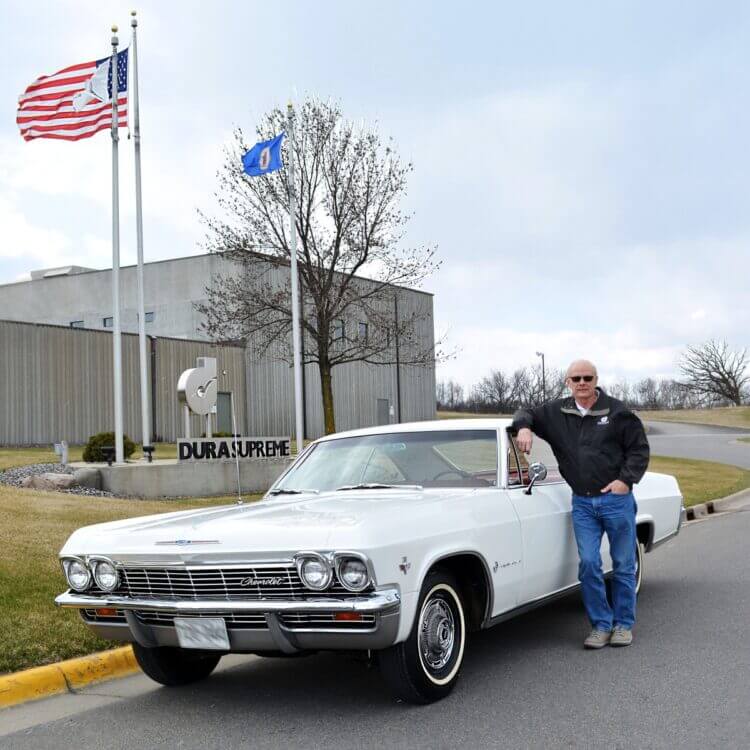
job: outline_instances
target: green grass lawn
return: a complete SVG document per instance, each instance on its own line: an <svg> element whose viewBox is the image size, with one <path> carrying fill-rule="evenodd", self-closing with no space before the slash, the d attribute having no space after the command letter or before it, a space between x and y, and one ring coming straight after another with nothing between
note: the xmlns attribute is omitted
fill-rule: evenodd
<svg viewBox="0 0 750 750"><path fill-rule="evenodd" d="M198 498L187 500L144 501L89 497L56 493L46 493L0 485L0 599L0 673L14 671L97 651L112 645L95 637L81 621L76 611L57 609L53 602L55 596L67 588L57 557L60 548L74 530L85 525L143 515L231 503L233 498ZM258 495L244 496L246 500L256 500Z"/></svg>
<svg viewBox="0 0 750 750"><path fill-rule="evenodd" d="M750 429L750 405L740 407L727 407L708 409L679 410L641 411L637 414L644 420L669 421L713 425Z"/></svg>
<svg viewBox="0 0 750 750"><path fill-rule="evenodd" d="M59 458L55 453L53 447L24 447L18 448L0 447L0 471L14 467L32 464L45 463L59 463ZM177 453L176 443L158 443L155 447L154 458L177 458ZM81 462L84 445L69 446L68 457L69 462ZM143 457L141 446L137 445L135 451L129 460L139 460Z"/></svg>
<svg viewBox="0 0 750 750"><path fill-rule="evenodd" d="M684 497L684 503L686 507L710 500L726 496L750 487L750 472L737 467L714 462L659 456L652 456L649 466L650 471L674 475L676 477Z"/></svg>

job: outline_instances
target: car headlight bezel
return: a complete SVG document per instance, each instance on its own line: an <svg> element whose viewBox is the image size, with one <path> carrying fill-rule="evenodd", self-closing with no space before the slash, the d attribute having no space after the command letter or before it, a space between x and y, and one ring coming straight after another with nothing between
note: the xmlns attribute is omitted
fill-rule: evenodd
<svg viewBox="0 0 750 750"><path fill-rule="evenodd" d="M91 570L84 559L76 556L67 556L61 559L62 568L67 582L71 589L77 592L83 592L90 588L93 578ZM80 585L75 584L71 577L71 569L74 565L80 567L82 571L87 575L84 583Z"/></svg>
<svg viewBox="0 0 750 750"><path fill-rule="evenodd" d="M334 557L334 563L337 580L345 589L353 593L361 593L374 585L375 578L370 560L364 555L360 553L352 551L342 551L336 553ZM350 562L355 562L360 564L364 567L365 577L363 584L359 586L353 585L346 580L343 569L345 565Z"/></svg>
<svg viewBox="0 0 750 750"><path fill-rule="evenodd" d="M100 590L106 593L111 593L119 586L120 578L116 564L110 559L105 557L98 556L90 557L88 561L94 583ZM114 580L113 585L105 585L100 578L100 569L105 565L111 567Z"/></svg>
<svg viewBox="0 0 750 750"><path fill-rule="evenodd" d="M333 580L333 568L328 558L318 552L310 551L303 551L295 554L294 562L300 579L303 585L310 590L319 592L328 589ZM307 578L305 574L305 565L312 562L319 564L323 570L324 576L320 584L316 585L311 583Z"/></svg>

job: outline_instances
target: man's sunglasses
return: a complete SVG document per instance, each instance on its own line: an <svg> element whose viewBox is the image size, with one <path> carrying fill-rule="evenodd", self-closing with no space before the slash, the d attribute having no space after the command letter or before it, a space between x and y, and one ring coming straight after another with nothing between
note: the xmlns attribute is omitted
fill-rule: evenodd
<svg viewBox="0 0 750 750"><path fill-rule="evenodd" d="M579 375L575 376L569 376L569 378L572 382L577 383L583 381L588 383L593 381L594 377L593 375Z"/></svg>

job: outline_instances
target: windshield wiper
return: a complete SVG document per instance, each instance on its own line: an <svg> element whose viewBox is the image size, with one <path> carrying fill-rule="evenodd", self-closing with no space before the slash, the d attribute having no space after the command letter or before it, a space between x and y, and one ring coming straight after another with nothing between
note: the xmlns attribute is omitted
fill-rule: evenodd
<svg viewBox="0 0 750 750"><path fill-rule="evenodd" d="M368 489L410 489L421 490L424 488L420 485L412 484L397 484L399 485L380 483L361 483L353 485L346 485L338 487L336 491L342 491Z"/></svg>
<svg viewBox="0 0 750 750"><path fill-rule="evenodd" d="M293 494L301 494L310 493L319 494L319 490L315 489L297 489L278 488L272 489L269 493L270 495Z"/></svg>

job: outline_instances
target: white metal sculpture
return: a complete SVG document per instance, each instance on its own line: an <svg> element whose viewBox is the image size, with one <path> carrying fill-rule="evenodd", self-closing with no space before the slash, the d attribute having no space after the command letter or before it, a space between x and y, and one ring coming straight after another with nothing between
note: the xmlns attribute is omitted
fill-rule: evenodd
<svg viewBox="0 0 750 750"><path fill-rule="evenodd" d="M186 439L190 437L190 412L205 417L206 421L206 437L212 437L211 414L215 413L217 400L217 359L209 357L197 357L197 367L183 371L179 378L177 386L179 399L183 406L184 431Z"/></svg>

